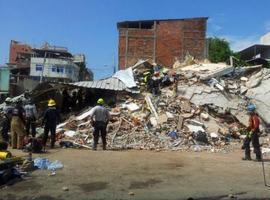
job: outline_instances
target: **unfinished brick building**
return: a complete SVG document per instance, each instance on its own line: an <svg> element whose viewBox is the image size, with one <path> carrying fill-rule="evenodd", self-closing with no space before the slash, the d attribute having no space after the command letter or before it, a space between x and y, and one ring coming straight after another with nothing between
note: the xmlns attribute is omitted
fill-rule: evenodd
<svg viewBox="0 0 270 200"><path fill-rule="evenodd" d="M148 59L152 62L155 62L167 67L172 67L172 66L176 59L182 60L188 53L198 59L202 59L206 57L206 40L205 38L207 18L205 17L198 18L177 19L159 20L128 21L126 21L117 23L117 27L119 31L118 61L120 70L133 65L140 59Z"/></svg>

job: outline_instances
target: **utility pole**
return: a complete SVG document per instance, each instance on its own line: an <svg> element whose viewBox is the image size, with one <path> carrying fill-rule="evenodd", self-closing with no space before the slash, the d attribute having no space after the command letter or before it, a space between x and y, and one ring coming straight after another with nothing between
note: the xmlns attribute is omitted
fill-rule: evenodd
<svg viewBox="0 0 270 200"><path fill-rule="evenodd" d="M40 79L40 83L44 82L43 81L43 74L46 62L46 60L47 52L45 52L43 63L41 75Z"/></svg>

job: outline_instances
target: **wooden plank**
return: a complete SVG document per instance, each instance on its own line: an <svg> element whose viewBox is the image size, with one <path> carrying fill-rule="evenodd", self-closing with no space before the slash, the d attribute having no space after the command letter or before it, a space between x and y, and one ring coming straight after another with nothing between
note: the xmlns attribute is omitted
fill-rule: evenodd
<svg viewBox="0 0 270 200"><path fill-rule="evenodd" d="M180 131L181 131L183 123L184 118L183 117L179 115L178 119L177 130Z"/></svg>

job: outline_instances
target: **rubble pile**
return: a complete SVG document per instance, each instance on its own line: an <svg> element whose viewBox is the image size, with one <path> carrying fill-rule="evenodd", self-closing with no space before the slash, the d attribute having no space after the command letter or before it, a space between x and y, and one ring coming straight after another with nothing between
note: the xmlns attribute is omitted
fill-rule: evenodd
<svg viewBox="0 0 270 200"><path fill-rule="evenodd" d="M168 150L187 150L200 151L204 149L209 150L213 152L232 149L234 145L238 145L245 136L243 135L244 129L248 124L248 115L246 111L246 107L250 101L256 101L259 95L253 89L262 90L260 83L267 81L270 75L268 69L261 69L261 66L255 66L243 68L236 68L223 64L204 63L202 64L194 64L174 69L177 73L179 77L178 81L177 94L173 92L173 85L162 88L160 95L154 96L144 91L141 96L134 98L128 97L122 98L122 103L118 103L116 107L110 110L112 118L108 126L108 148L115 150L120 149ZM92 147L92 135L93 129L90 121L88 117L89 110L79 116L73 116L56 130L63 140L70 140L76 145L88 148ZM138 66L133 69L137 81L148 70L149 66Z"/></svg>

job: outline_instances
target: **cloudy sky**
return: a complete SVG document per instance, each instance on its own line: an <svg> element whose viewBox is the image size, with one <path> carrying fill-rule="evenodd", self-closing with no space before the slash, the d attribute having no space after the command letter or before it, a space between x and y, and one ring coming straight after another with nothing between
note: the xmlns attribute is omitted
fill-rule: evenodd
<svg viewBox="0 0 270 200"><path fill-rule="evenodd" d="M237 51L259 42L259 38L270 30L270 16L269 11L270 5L270 1L266 0L167 0L48 0L44 1L32 0L0 0L0 65L8 62L10 40L16 40L30 44L34 46L40 46L46 41L54 45L63 46L68 47L72 53L84 53L87 59L88 65L95 72L95 79L103 78L109 76L113 71L113 60L117 58L118 35L116 23L120 21L131 20L154 19L184 18L193 17L209 17L207 31L207 35L221 37L227 39L230 43L233 50Z"/></svg>

